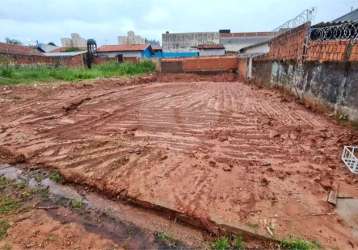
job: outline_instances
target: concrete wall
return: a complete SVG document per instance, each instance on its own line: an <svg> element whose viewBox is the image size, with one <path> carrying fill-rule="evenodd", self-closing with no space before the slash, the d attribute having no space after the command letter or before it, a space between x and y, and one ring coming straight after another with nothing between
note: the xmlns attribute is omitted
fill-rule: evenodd
<svg viewBox="0 0 358 250"><path fill-rule="evenodd" d="M343 113L348 115L349 120L358 121L358 62L327 62L323 63L306 61L304 64L300 65L292 61L254 61L253 71L254 81L269 86L279 86L287 90L300 98L307 103L319 109L328 108L338 113Z"/></svg>
<svg viewBox="0 0 358 250"><path fill-rule="evenodd" d="M268 41L267 43L265 43L249 48L246 49L241 53L246 54L257 54L268 53L270 49Z"/></svg>
<svg viewBox="0 0 358 250"><path fill-rule="evenodd" d="M225 49L228 51L238 52L241 49L248 46L266 41L270 39L274 36L274 32L249 32L245 33L224 33L220 34L220 44L224 45Z"/></svg>
<svg viewBox="0 0 358 250"><path fill-rule="evenodd" d="M192 48L201 44L219 44L220 40L218 32L195 32L193 33L166 33L162 34L162 47L164 51L186 51L195 50Z"/></svg>
<svg viewBox="0 0 358 250"><path fill-rule="evenodd" d="M199 56L221 56L225 55L225 49L200 49L199 52Z"/></svg>

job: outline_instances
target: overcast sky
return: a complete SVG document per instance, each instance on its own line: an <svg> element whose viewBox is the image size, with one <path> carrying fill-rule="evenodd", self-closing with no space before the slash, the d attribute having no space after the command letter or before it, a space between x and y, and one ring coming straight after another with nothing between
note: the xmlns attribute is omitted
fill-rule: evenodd
<svg viewBox="0 0 358 250"><path fill-rule="evenodd" d="M1 0L0 17L0 40L4 41L5 37L15 38L27 43L34 41L59 43L60 38L70 36L70 33L75 32L86 38L95 38L98 44L112 44L117 42L117 36L126 34L127 30L133 30L137 33L150 39L161 40L161 34L166 31L174 32L217 31L221 29L229 29L233 32L256 31L269 31L297 15L306 8L317 7L315 22L329 21L350 11L351 7L358 8L358 0Z"/></svg>

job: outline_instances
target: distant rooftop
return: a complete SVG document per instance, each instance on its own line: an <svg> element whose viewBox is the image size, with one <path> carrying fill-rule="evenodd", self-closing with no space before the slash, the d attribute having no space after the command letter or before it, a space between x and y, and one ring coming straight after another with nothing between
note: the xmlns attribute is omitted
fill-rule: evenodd
<svg viewBox="0 0 358 250"><path fill-rule="evenodd" d="M358 8L354 10L332 21L335 22L358 22Z"/></svg>
<svg viewBox="0 0 358 250"><path fill-rule="evenodd" d="M198 49L204 49L202 50L209 49L225 49L225 47L221 44L201 44L195 47Z"/></svg>
<svg viewBox="0 0 358 250"><path fill-rule="evenodd" d="M42 54L45 56L62 57L70 57L75 56L77 55L86 53L88 51L73 51L71 52L52 52Z"/></svg>
<svg viewBox="0 0 358 250"><path fill-rule="evenodd" d="M28 46L18 45L3 43L0 42L0 53L10 54L17 55L41 55L41 53L37 51L37 50L33 48Z"/></svg>
<svg viewBox="0 0 358 250"><path fill-rule="evenodd" d="M97 51L98 52L117 52L134 51L143 51L149 46L151 45L147 44L135 44L131 45L127 44L123 44L119 45L104 45L98 48Z"/></svg>

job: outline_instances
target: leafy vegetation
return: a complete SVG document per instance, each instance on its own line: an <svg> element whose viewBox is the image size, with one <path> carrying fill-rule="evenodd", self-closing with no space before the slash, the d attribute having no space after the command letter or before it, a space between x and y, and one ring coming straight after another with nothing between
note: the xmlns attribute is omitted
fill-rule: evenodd
<svg viewBox="0 0 358 250"><path fill-rule="evenodd" d="M20 206L20 205L17 200L14 199L10 197L4 196L5 197L0 197L0 214L7 214L16 211Z"/></svg>
<svg viewBox="0 0 358 250"><path fill-rule="evenodd" d="M84 208L84 204L82 200L72 199L71 201L70 199L70 204L71 208L76 209L80 209Z"/></svg>
<svg viewBox="0 0 358 250"><path fill-rule="evenodd" d="M233 242L233 248L236 250L244 250L245 248L245 244L241 236L237 236L237 238L236 236Z"/></svg>
<svg viewBox="0 0 358 250"><path fill-rule="evenodd" d="M228 236L223 236L219 238L217 238L213 243L212 241L211 248L214 250L244 250L245 248L245 244L241 236L234 236L226 237Z"/></svg>
<svg viewBox="0 0 358 250"><path fill-rule="evenodd" d="M280 244L283 249L290 250L316 250L320 249L320 247L318 243L313 242L301 239L292 238L292 237L288 239L286 239L281 241L281 244Z"/></svg>
<svg viewBox="0 0 358 250"><path fill-rule="evenodd" d="M103 78L133 75L149 73L155 71L155 65L150 61L144 61L136 64L130 63L123 63L119 64L115 62L105 63L107 64L94 65L92 69L82 68L55 67L45 66L18 66L0 65L0 84L16 84L20 83L43 82L55 81L59 80L64 81L73 81L86 79Z"/></svg>
<svg viewBox="0 0 358 250"><path fill-rule="evenodd" d="M22 42L19 40L7 37L6 36L5 41L7 44L19 45L22 45Z"/></svg>
<svg viewBox="0 0 358 250"><path fill-rule="evenodd" d="M164 243L170 247L172 247L176 246L176 241L174 239L164 232L156 232L155 235L156 240L160 241Z"/></svg>
<svg viewBox="0 0 358 250"><path fill-rule="evenodd" d="M7 234L7 230L10 228L10 224L6 221L4 220L0 220L0 240L4 239L5 238Z"/></svg>
<svg viewBox="0 0 358 250"><path fill-rule="evenodd" d="M49 178L51 180L57 183L63 183L63 181L64 181L62 176L58 171L54 171L50 173Z"/></svg>

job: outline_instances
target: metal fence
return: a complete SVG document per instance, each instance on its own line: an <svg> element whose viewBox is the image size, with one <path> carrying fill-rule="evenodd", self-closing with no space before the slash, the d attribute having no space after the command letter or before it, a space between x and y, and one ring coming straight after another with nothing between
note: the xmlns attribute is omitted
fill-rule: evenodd
<svg viewBox="0 0 358 250"><path fill-rule="evenodd" d="M342 23L331 23L318 25L311 27L309 36L310 40L320 40L322 41L327 40L357 40L358 38L358 22L354 23L350 22L346 22Z"/></svg>

